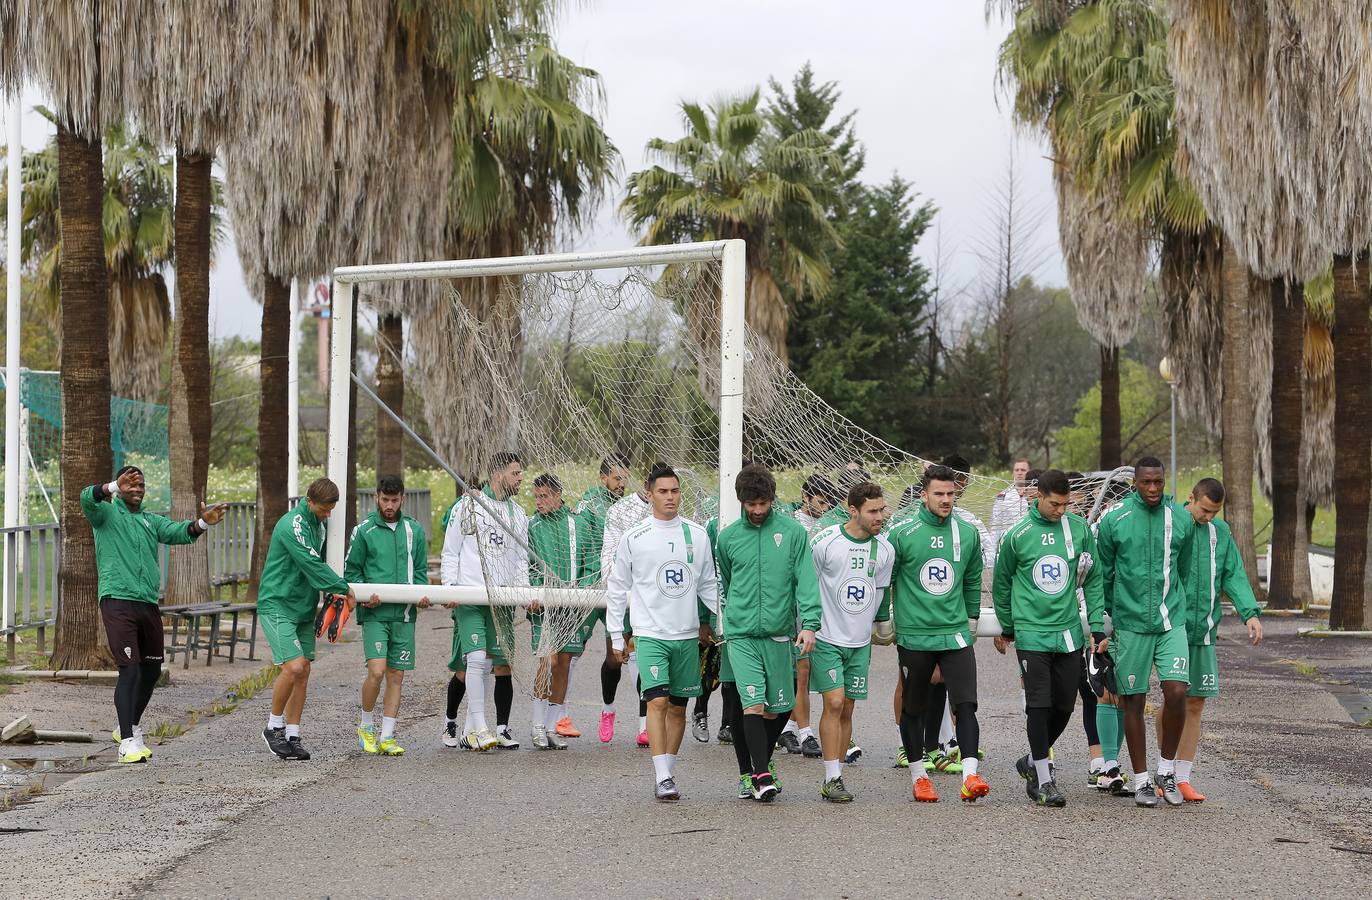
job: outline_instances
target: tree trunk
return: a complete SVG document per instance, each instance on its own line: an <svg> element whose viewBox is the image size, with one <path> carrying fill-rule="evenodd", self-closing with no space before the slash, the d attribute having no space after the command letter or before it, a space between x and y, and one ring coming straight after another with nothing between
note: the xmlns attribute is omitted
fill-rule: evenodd
<svg viewBox="0 0 1372 900"><path fill-rule="evenodd" d="M211 194L212 155L178 149L175 227L176 268L176 301L169 414L170 459L173 519L197 518L200 502L206 499L211 427L209 337ZM210 582L208 542L203 538L196 543L171 549L168 584L164 604L183 605L204 602L209 598Z"/></svg>
<svg viewBox="0 0 1372 900"><path fill-rule="evenodd" d="M261 341L258 466L257 513L250 592L255 596L272 531L276 523L288 510L287 488L288 426L288 357L290 326L290 281L269 275L264 278Z"/></svg>
<svg viewBox="0 0 1372 900"><path fill-rule="evenodd" d="M1335 325L1334 330L1335 404L1335 495L1337 499L1334 584L1329 627L1342 630L1362 629L1364 618L1364 570L1368 551L1369 481L1372 476L1372 344L1372 326L1369 321L1372 292L1368 283L1369 254L1365 251L1355 256L1335 255L1334 264Z"/></svg>
<svg viewBox="0 0 1372 900"><path fill-rule="evenodd" d="M1295 608L1307 609L1314 601L1309 564L1309 555L1310 539L1317 507L1306 502L1303 489L1299 502L1300 514L1297 518L1297 528L1293 566L1293 590L1296 602Z"/></svg>
<svg viewBox="0 0 1372 900"><path fill-rule="evenodd" d="M62 250L59 265L61 340L60 381L63 430L61 445L61 550L56 638L50 664L55 669L98 669L112 666L100 617L94 540L90 526L81 509L80 494L87 485L111 481L113 464L110 441L109 295L102 226L103 167L101 141L89 141L58 125L59 188Z"/></svg>
<svg viewBox="0 0 1372 900"><path fill-rule="evenodd" d="M403 318L399 315L379 316L378 334L377 394L381 401L398 415L403 416L405 379L402 365L403 355ZM376 419L376 474L378 479L385 475L403 475L404 434L398 424L383 410L378 407Z"/></svg>
<svg viewBox="0 0 1372 900"><path fill-rule="evenodd" d="M1303 397L1302 390L1305 312L1303 284L1278 278L1271 281L1272 337L1271 418L1269 429L1271 437L1269 470L1271 481L1273 518L1272 549L1269 559L1268 606L1274 609L1292 609L1300 607L1295 581L1298 523L1306 511L1300 501L1300 473Z"/></svg>
<svg viewBox="0 0 1372 900"><path fill-rule="evenodd" d="M1101 374L1100 438L1100 469L1104 471L1112 470L1122 465L1122 424L1120 402L1120 378L1119 349L1101 345L1100 350Z"/></svg>
<svg viewBox="0 0 1372 900"><path fill-rule="evenodd" d="M1222 437L1221 446L1223 477L1226 488L1225 520L1230 527L1255 595L1261 597L1255 551L1253 514L1254 402L1251 380L1252 374L1251 346L1247 338L1251 328L1250 302L1251 294L1248 269L1227 241L1223 254L1222 281L1221 332L1224 336L1221 361L1223 394L1221 402Z"/></svg>

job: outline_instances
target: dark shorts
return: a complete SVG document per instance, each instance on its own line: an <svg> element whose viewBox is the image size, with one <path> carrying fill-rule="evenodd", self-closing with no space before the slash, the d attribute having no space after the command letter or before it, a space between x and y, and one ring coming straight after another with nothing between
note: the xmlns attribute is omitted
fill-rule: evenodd
<svg viewBox="0 0 1372 900"><path fill-rule="evenodd" d="M159 607L152 603L114 598L101 598L99 605L110 648L117 666L159 663L163 660L164 648L164 636Z"/></svg>
<svg viewBox="0 0 1372 900"><path fill-rule="evenodd" d="M1080 652L1058 653L1054 652L1017 650L1025 694L1025 700L1027 708L1050 708L1069 713L1074 709L1082 670L1082 656Z"/></svg>
<svg viewBox="0 0 1372 900"><path fill-rule="evenodd" d="M930 683L935 667L940 670L943 682L947 687L949 703L954 707L964 703L971 703L975 709L977 698L976 658L974 648L970 647L942 650L912 650L898 646L898 658L903 681L903 700L904 712L915 717L922 716L928 703Z"/></svg>

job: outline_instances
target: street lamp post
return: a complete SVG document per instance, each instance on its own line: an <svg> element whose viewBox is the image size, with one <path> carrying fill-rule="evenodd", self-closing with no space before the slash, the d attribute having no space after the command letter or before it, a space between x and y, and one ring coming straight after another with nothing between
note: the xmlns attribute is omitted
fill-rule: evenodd
<svg viewBox="0 0 1372 900"><path fill-rule="evenodd" d="M1164 357L1160 360L1158 369L1160 375L1170 388L1170 419L1171 469L1173 485L1173 498L1178 497L1177 448L1176 401L1177 394L1176 377L1170 357Z"/></svg>

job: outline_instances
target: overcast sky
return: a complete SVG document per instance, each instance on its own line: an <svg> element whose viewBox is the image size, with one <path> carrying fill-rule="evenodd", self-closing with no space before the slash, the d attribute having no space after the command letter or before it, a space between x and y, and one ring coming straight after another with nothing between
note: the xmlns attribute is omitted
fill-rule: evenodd
<svg viewBox="0 0 1372 900"><path fill-rule="evenodd" d="M650 137L674 138L683 134L678 104L682 98L703 101L765 85L770 75L785 83L808 60L819 79L837 81L842 91L841 110L857 109L856 130L868 153L864 180L879 183L896 171L937 206L948 284L972 283L976 274L975 243L987 231L988 193L1005 177L1008 160L1015 155L1023 189L1043 213L1037 240L1049 257L1040 277L1055 284L1065 281L1057 245L1050 173L1042 145L1016 131L995 86L995 57L1007 25L985 22L982 0L864 0L859 5L820 0L702 0L688 5L636 0L591 0L570 5L557 28L557 44L572 60L601 72L606 95L605 127L624 158L620 177L644 165L643 148ZM215 335L258 337L261 311L243 281L233 247L223 249L212 277L212 325ZM570 238L575 249L609 249L635 243L607 201L586 233ZM40 116L26 112L24 145L31 149L44 145L52 129ZM933 261L933 228L920 250L927 263ZM25 92L25 109L43 100L34 92Z"/></svg>

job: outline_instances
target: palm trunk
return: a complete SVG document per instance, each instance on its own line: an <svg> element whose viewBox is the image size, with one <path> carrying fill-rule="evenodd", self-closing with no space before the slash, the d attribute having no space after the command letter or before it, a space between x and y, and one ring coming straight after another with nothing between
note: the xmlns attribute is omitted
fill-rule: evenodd
<svg viewBox="0 0 1372 900"><path fill-rule="evenodd" d="M403 357L403 318L399 315L379 316L378 338L377 393L381 401L398 415L403 416L405 379L401 361ZM378 478L387 475L403 473L404 434L398 424L383 410L378 407L376 419L376 473Z"/></svg>
<svg viewBox="0 0 1372 900"><path fill-rule="evenodd" d="M178 519L197 517L200 503L206 498L211 426L209 339L209 295L212 155L178 149L175 230L176 264L176 300L169 421L172 516ZM171 549L166 605L184 605L206 601L211 586L207 542L202 539L193 544Z"/></svg>
<svg viewBox="0 0 1372 900"><path fill-rule="evenodd" d="M1227 487L1224 516L1231 529L1251 585L1256 595L1262 596L1258 583L1253 520L1254 402L1252 387L1251 345L1247 339L1251 329L1249 271L1231 245L1226 243L1223 254L1222 273L1223 300L1221 310L1221 332L1224 336L1221 361L1223 394L1221 404L1222 437L1221 444L1223 479Z"/></svg>
<svg viewBox="0 0 1372 900"><path fill-rule="evenodd" d="M1273 517L1272 549L1269 560L1268 607L1275 609L1295 609L1299 604L1295 583L1299 520L1305 515L1300 499L1300 471L1302 428L1302 388L1305 316L1303 284L1277 277L1270 284L1272 316L1271 440L1269 469L1271 482Z"/></svg>
<svg viewBox="0 0 1372 900"><path fill-rule="evenodd" d="M1112 470L1122 465L1122 424L1120 402L1120 380L1119 349L1102 345L1100 349L1101 371L1100 444L1100 469L1104 471Z"/></svg>
<svg viewBox="0 0 1372 900"><path fill-rule="evenodd" d="M1362 629L1364 620L1364 571L1368 550L1369 480L1372 476L1372 334L1369 315L1372 310L1372 291L1368 283L1369 254L1365 251L1355 256L1335 255L1334 263L1335 324L1334 328L1335 406L1335 494L1338 502L1335 547L1335 571L1329 627L1342 630Z"/></svg>
<svg viewBox="0 0 1372 900"><path fill-rule="evenodd" d="M50 665L55 669L107 668L113 663L103 639L93 534L80 506L80 493L86 486L111 480L110 412L111 392L108 325L108 284L102 231L102 142L87 140L58 125L59 193L61 206L60 311L61 328L60 381L63 430L60 454L62 481L60 518L61 550L56 638Z"/></svg>
<svg viewBox="0 0 1372 900"><path fill-rule="evenodd" d="M272 531L277 521L288 511L287 486L288 353L290 328L290 290L288 281L269 275L264 278L261 341L258 466L257 513L251 584L251 591L255 596Z"/></svg>
<svg viewBox="0 0 1372 900"><path fill-rule="evenodd" d="M1310 536L1317 507L1306 502L1303 488L1299 502L1300 514L1297 518L1297 528L1293 566L1294 571L1293 582L1293 590L1296 602L1295 608L1306 610L1314 602L1309 563Z"/></svg>

